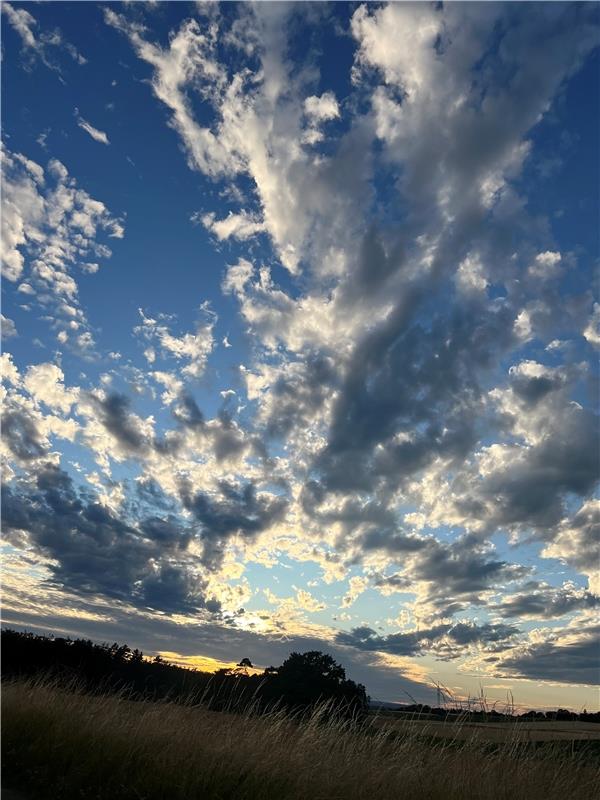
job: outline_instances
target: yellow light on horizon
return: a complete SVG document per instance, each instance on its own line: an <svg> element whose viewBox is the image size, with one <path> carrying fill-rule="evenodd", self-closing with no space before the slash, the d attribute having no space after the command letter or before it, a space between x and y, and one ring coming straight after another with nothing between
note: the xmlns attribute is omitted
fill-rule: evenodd
<svg viewBox="0 0 600 800"><path fill-rule="evenodd" d="M220 669L232 669L237 666L237 662L227 662L201 655L182 655L178 653L169 651L159 651L159 655L165 660L173 664L191 669L195 669L200 671L213 673ZM263 669L254 668L248 670L248 674L259 674Z"/></svg>

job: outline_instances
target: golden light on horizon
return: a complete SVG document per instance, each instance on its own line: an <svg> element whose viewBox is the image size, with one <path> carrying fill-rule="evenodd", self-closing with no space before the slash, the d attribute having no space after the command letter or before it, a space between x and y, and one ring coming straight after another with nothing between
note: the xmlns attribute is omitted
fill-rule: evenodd
<svg viewBox="0 0 600 800"><path fill-rule="evenodd" d="M168 651L159 651L160 657L173 664L190 669L195 669L200 671L213 673L221 669L232 669L236 667L238 662L230 661L223 661L213 658L201 655L182 655L176 652ZM248 669L248 674L258 674L262 672L262 669L256 668Z"/></svg>

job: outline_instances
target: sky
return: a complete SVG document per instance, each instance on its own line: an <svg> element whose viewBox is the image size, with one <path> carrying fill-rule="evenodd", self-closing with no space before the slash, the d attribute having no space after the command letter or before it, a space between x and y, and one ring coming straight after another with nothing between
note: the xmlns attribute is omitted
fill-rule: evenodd
<svg viewBox="0 0 600 800"><path fill-rule="evenodd" d="M517 707L599 709L598 358L600 311L594 278L598 268L600 8L596 3L34 3L2 2L2 536L4 625L123 643L208 669L249 657L257 667L280 664L291 651L321 650L332 654L375 700L435 702L437 683L461 700L484 692L500 708L511 692Z"/></svg>

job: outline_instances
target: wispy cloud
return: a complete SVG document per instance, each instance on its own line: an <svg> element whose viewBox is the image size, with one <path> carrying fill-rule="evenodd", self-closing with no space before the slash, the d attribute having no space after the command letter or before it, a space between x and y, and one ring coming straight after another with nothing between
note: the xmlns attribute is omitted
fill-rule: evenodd
<svg viewBox="0 0 600 800"><path fill-rule="evenodd" d="M47 67L61 75L62 71L58 63L53 59L51 49L63 50L79 65L87 64L87 59L79 52L75 46L64 39L61 32L58 28L51 31L38 31L38 21L25 8L15 9L9 2L2 2L0 11L6 15L11 26L19 35L21 39L23 52L28 60L26 64L30 66L38 59Z"/></svg>
<svg viewBox="0 0 600 800"><path fill-rule="evenodd" d="M90 123L80 116L78 111L76 108L75 111L78 126L90 135L95 141L108 145L110 144L107 134L91 125Z"/></svg>

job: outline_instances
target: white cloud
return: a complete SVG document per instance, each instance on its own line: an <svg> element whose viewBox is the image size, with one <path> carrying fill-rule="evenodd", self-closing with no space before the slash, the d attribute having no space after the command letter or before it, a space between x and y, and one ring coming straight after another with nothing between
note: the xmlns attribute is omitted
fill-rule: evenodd
<svg viewBox="0 0 600 800"><path fill-rule="evenodd" d="M12 319L6 317L2 314L0 314L1 326L1 333L2 339L8 339L14 337L18 335L15 323Z"/></svg>
<svg viewBox="0 0 600 800"><path fill-rule="evenodd" d="M591 344L597 347L600 347L600 303L594 303L593 311L583 331L583 337Z"/></svg>
<svg viewBox="0 0 600 800"><path fill-rule="evenodd" d="M189 378L199 378L205 370L207 359L214 346L213 328L216 321L215 315L203 308L204 320L199 322L195 333L186 333L179 337L172 334L167 325L155 319L146 316L140 308L139 312L143 323L135 328L135 333L141 336L144 340L155 344L161 351L163 359L171 357L189 362L182 368L182 374ZM157 356L154 347L150 347L145 352L148 361L153 364ZM160 372L155 374L164 374Z"/></svg>
<svg viewBox="0 0 600 800"><path fill-rule="evenodd" d="M1 237L2 275L12 283L27 278L18 285L21 293L33 296L46 303L50 300L56 304L58 314L53 323L60 328L72 320L62 320L62 311L69 307L76 310L67 317L76 316L80 325L86 326L85 315L79 307L77 283L70 270L77 265L85 271L94 271L85 256L109 257L112 251L96 240L101 231L112 238L122 238L125 232L121 221L112 215L103 203L94 199L71 178L65 166L55 159L50 161L46 171L39 165L20 154L4 150L2 161L3 207ZM78 335L73 341L75 347L90 346L90 332ZM66 331L60 331L60 340L64 343L70 338Z"/></svg>
<svg viewBox="0 0 600 800"><path fill-rule="evenodd" d="M333 92L327 92L319 96L311 96L305 99L304 104L305 114L317 122L328 121L336 118L340 115L338 103Z"/></svg>
<svg viewBox="0 0 600 800"><path fill-rule="evenodd" d="M354 576L349 579L349 587L347 592L342 599L342 607L347 608L352 605L359 596L365 591L369 584L369 580L367 577L359 576Z"/></svg>
<svg viewBox="0 0 600 800"><path fill-rule="evenodd" d="M57 365L50 363L43 363L37 365L33 365L28 368L23 379L23 386L37 402L42 402L52 409L56 409L65 414L69 413L73 405L79 400L79 388L66 389L64 385L64 373Z"/></svg>
<svg viewBox="0 0 600 800"><path fill-rule="evenodd" d="M164 405L169 405L175 401L183 389L184 383L172 373L161 371L153 371L151 374L155 381L161 384L165 387L165 391L161 394L161 399Z"/></svg>
<svg viewBox="0 0 600 800"><path fill-rule="evenodd" d="M144 28L105 7L104 11L106 23L126 34L130 39L139 57L151 64L155 69L152 85L155 94L172 112L172 124L184 141L191 164L209 174L229 173L236 170L236 159L231 157L217 136L208 128L200 126L194 119L191 106L185 94L185 85L191 81L209 81L216 91L224 87L225 76L222 69L212 57L215 43L214 31L211 25L203 31L196 20L191 19L184 22L177 34L172 38L168 50L143 39Z"/></svg>
<svg viewBox="0 0 600 800"><path fill-rule="evenodd" d="M456 281L460 291L468 294L484 292L488 284L485 275L485 271L481 262L477 256L469 256L459 264L456 276Z"/></svg>
<svg viewBox="0 0 600 800"><path fill-rule="evenodd" d="M557 277L560 273L560 267L562 260L562 256L560 252L550 251L545 251L537 255L533 263L529 268L528 272L533 277L542 280L548 280Z"/></svg>
<svg viewBox="0 0 600 800"><path fill-rule="evenodd" d="M265 225L258 217L243 210L238 213L230 212L226 218L219 220L215 218L215 214L211 212L203 215L200 218L204 227L210 231L221 241L232 238L244 241L265 230Z"/></svg>
<svg viewBox="0 0 600 800"><path fill-rule="evenodd" d="M76 109L77 123L79 127L89 134L91 138L98 142L108 145L110 144L107 134L91 125L91 124L80 116Z"/></svg>
<svg viewBox="0 0 600 800"><path fill-rule="evenodd" d="M8 2L3 2L1 8L2 13L6 14L10 24L21 38L23 51L32 62L37 58L49 68L61 75L61 70L58 64L53 60L50 48L63 49L79 65L87 64L87 59L70 43L65 41L59 29L51 31L38 31L38 24L35 18L24 8L16 9Z"/></svg>
<svg viewBox="0 0 600 800"><path fill-rule="evenodd" d="M555 538L542 550L542 556L546 558L557 558L565 562L578 571L587 576L589 589L596 594L600 595L600 522L600 500L590 499L584 503L571 520L565 520L561 525Z"/></svg>

